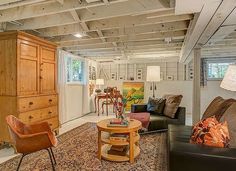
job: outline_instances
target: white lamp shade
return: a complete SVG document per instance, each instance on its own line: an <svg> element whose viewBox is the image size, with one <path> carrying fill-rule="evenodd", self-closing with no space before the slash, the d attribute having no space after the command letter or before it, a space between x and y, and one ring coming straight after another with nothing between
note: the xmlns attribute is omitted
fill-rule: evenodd
<svg viewBox="0 0 236 171"><path fill-rule="evenodd" d="M96 85L104 85L104 79L96 79Z"/></svg>
<svg viewBox="0 0 236 171"><path fill-rule="evenodd" d="M147 74L146 81L155 82L159 82L161 80L160 77L160 66L147 66Z"/></svg>
<svg viewBox="0 0 236 171"><path fill-rule="evenodd" d="M236 91L236 65L229 65L229 66L223 79L221 83L220 87L225 89L228 90L232 91Z"/></svg>

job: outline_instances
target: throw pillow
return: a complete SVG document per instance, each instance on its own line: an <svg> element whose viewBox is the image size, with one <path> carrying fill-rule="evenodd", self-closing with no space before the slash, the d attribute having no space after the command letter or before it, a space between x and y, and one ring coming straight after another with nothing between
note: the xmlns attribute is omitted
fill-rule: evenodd
<svg viewBox="0 0 236 171"><path fill-rule="evenodd" d="M230 137L230 141L229 143L230 147L235 148L236 148L236 102L234 103L227 109L223 115L220 120L220 122L225 122L225 120L228 124L229 133Z"/></svg>
<svg viewBox="0 0 236 171"><path fill-rule="evenodd" d="M190 143L197 144L201 144L209 146L218 147L229 147L229 143L230 139L229 134L227 123L228 122L219 123L215 117L214 116L202 120L193 127L192 135L190 141Z"/></svg>
<svg viewBox="0 0 236 171"><path fill-rule="evenodd" d="M183 96L181 95L166 95L162 97L165 99L166 99L164 110L164 112L163 112L165 116L167 116L171 118L175 118L175 115L181 102Z"/></svg>
<svg viewBox="0 0 236 171"><path fill-rule="evenodd" d="M163 112L165 105L166 100L162 98L152 98L150 97L148 101L147 107L147 111L153 114L156 114L163 115Z"/></svg>
<svg viewBox="0 0 236 171"><path fill-rule="evenodd" d="M215 98L209 105L204 113L202 117L202 119L205 119L212 116L216 116L216 119L219 121L222 116L227 109L231 106L233 102L236 102L236 100L232 99L223 99L223 98L218 96L218 97Z"/></svg>

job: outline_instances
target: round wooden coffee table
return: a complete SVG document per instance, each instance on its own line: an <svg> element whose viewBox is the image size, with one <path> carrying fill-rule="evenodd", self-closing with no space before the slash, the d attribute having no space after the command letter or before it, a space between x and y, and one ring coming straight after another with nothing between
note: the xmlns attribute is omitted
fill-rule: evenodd
<svg viewBox="0 0 236 171"><path fill-rule="evenodd" d="M134 158L138 156L140 152L139 144L138 144L140 137L138 133L138 130L142 128L142 125L140 121L133 119L131 119L128 127L108 127L107 125L110 121L112 119L107 119L101 121L97 123L98 133L98 157L101 161L101 158L111 161L121 162L124 161L130 161L130 163L134 163ZM130 136L129 137L127 141L110 141L109 136L105 137L102 134L102 132L113 133L126 133ZM108 154L108 152L112 146L124 146L129 145L129 149L125 156L123 156L112 154Z"/></svg>

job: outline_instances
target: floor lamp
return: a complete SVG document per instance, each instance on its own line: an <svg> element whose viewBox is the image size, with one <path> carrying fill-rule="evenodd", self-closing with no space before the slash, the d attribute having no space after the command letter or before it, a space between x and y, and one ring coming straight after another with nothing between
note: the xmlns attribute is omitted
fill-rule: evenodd
<svg viewBox="0 0 236 171"><path fill-rule="evenodd" d="M224 89L232 91L236 91L236 65L229 65L229 66L221 83L220 87Z"/></svg>
<svg viewBox="0 0 236 171"><path fill-rule="evenodd" d="M150 90L154 91L153 92L153 98L155 98L156 82L160 82L160 66L147 66L147 75L146 80L147 82L151 82L152 83L150 87Z"/></svg>

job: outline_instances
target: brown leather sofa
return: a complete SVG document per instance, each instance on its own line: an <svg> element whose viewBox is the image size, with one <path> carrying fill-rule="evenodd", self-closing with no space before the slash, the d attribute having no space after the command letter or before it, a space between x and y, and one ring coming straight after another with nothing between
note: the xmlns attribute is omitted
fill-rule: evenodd
<svg viewBox="0 0 236 171"><path fill-rule="evenodd" d="M204 113L203 118L209 117L215 115L221 121L227 121L230 135L230 148L219 148L201 145L193 144L189 143L192 130L192 126L174 125L168 125L168 131L169 167L169 171L236 171L236 131L235 127L236 119L236 104L235 100L231 99L224 99L220 97L216 97L212 102Z"/></svg>

